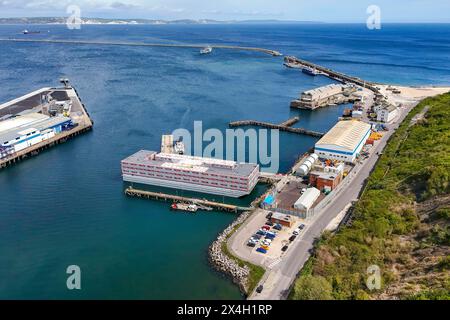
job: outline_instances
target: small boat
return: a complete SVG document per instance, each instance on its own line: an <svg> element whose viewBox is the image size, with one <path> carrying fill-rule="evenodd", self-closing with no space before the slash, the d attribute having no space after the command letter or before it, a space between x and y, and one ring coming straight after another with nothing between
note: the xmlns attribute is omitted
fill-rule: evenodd
<svg viewBox="0 0 450 320"><path fill-rule="evenodd" d="M172 209L170 210L175 210L191 212L195 212L199 209L198 208L195 204L179 203L173 203L170 208Z"/></svg>
<svg viewBox="0 0 450 320"><path fill-rule="evenodd" d="M39 34L42 32L38 31L30 31L26 29L21 32L26 35L29 34Z"/></svg>
<svg viewBox="0 0 450 320"><path fill-rule="evenodd" d="M303 69L302 67L302 72L309 75L314 76L318 75L319 73L315 68L305 67Z"/></svg>
<svg viewBox="0 0 450 320"><path fill-rule="evenodd" d="M209 47L206 47L200 50L200 54L208 54L212 52L213 51L212 47L208 46Z"/></svg>

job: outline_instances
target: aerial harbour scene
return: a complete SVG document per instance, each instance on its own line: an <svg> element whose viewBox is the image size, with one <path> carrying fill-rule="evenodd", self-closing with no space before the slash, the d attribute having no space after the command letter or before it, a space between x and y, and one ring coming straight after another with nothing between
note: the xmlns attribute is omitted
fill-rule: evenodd
<svg viewBox="0 0 450 320"><path fill-rule="evenodd" d="M114 1L47 4L29 0L14 5L0 2L0 264L0 300L246 300L250 303L277 300L450 300L449 242L450 182L450 24L450 4L438 0L433 8L417 3L409 5L408 17L398 11L401 5L382 0L377 4L353 1L339 5L338 16L329 14L322 4L290 2L290 9L275 7L274 2L260 1L258 11L251 10L255 3L235 4L240 13L226 5L193 0L158 6L163 1ZM328 9L339 4L324 0Z"/></svg>

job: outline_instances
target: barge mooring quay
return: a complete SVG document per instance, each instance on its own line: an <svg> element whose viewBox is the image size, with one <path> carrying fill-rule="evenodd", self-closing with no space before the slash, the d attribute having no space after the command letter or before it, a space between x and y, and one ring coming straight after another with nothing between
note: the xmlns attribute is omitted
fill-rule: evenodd
<svg viewBox="0 0 450 320"><path fill-rule="evenodd" d="M155 47L183 48L190 48L201 49L205 47L206 45L200 44L176 44L156 43L134 42L123 42L101 41L93 41L71 40L45 39L36 39L4 38L0 38L0 41L18 42L27 43L25 42L38 43L63 44L84 45L99 45L122 46L132 46ZM210 47L214 49L222 49L237 50L258 52L271 55L276 57L281 56L283 54L275 50L268 49L255 47L248 47L229 45L207 45Z"/></svg>
<svg viewBox="0 0 450 320"><path fill-rule="evenodd" d="M281 131L284 131L298 134L302 134L311 136L316 137L323 137L324 133L319 132L302 128L293 128L292 125L299 121L299 117L295 117L279 124L276 124L254 120L246 120L231 122L229 123L229 127L231 128L243 126L258 126L270 129L277 129Z"/></svg>
<svg viewBox="0 0 450 320"><path fill-rule="evenodd" d="M180 196L158 192L147 191L143 190L136 189L132 187L125 188L125 193L127 196L150 199L166 201L170 201L188 203L208 207L221 211L234 212L247 211L254 209L250 207L244 207L212 201L204 199L199 199Z"/></svg>

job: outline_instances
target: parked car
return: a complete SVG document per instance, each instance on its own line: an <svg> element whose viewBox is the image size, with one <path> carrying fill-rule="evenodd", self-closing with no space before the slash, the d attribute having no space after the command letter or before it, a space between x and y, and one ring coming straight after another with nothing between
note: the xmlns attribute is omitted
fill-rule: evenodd
<svg viewBox="0 0 450 320"><path fill-rule="evenodd" d="M290 242L293 242L296 238L295 234L294 236L293 234L289 239Z"/></svg>
<svg viewBox="0 0 450 320"><path fill-rule="evenodd" d="M265 225L260 229L267 231L269 231L271 227L267 225Z"/></svg>
<svg viewBox="0 0 450 320"><path fill-rule="evenodd" d="M267 231L261 229L259 230L258 230L257 234L263 236L265 236L267 232Z"/></svg>
<svg viewBox="0 0 450 320"><path fill-rule="evenodd" d="M267 250L266 250L261 247L260 247L256 249L256 251L261 253L266 254L267 252Z"/></svg>
<svg viewBox="0 0 450 320"><path fill-rule="evenodd" d="M287 245L286 245L282 247L281 251L283 252L287 251L288 247Z"/></svg>
<svg viewBox="0 0 450 320"><path fill-rule="evenodd" d="M258 234L255 234L251 237L258 240L259 240L263 237L262 236Z"/></svg>
<svg viewBox="0 0 450 320"><path fill-rule="evenodd" d="M271 240L270 239L266 239L262 241L262 245L269 246L271 244Z"/></svg>
<svg viewBox="0 0 450 320"><path fill-rule="evenodd" d="M267 251L269 250L269 246L265 245L263 245L260 247Z"/></svg>
<svg viewBox="0 0 450 320"><path fill-rule="evenodd" d="M298 229L302 230L306 227L305 226L304 224L300 224L300 227L299 225Z"/></svg>
<svg viewBox="0 0 450 320"><path fill-rule="evenodd" d="M273 214L273 212L269 212L266 216L267 219L271 219L271 218Z"/></svg>
<svg viewBox="0 0 450 320"><path fill-rule="evenodd" d="M247 241L247 246L251 247L255 247L256 245L256 243L249 241L248 243Z"/></svg>
<svg viewBox="0 0 450 320"><path fill-rule="evenodd" d="M258 243L259 241L259 239L252 237L248 240L255 243Z"/></svg>
<svg viewBox="0 0 450 320"><path fill-rule="evenodd" d="M301 230L297 228L297 230L296 228L293 232L293 235L298 236Z"/></svg>
<svg viewBox="0 0 450 320"><path fill-rule="evenodd" d="M261 293L263 290L263 285L259 285L256 289L256 291L257 293Z"/></svg>
<svg viewBox="0 0 450 320"><path fill-rule="evenodd" d="M282 230L282 226L279 224L277 224L273 226L273 229L280 231Z"/></svg>
<svg viewBox="0 0 450 320"><path fill-rule="evenodd" d="M266 222L266 225L271 226L272 226L275 224L269 220L269 221Z"/></svg>

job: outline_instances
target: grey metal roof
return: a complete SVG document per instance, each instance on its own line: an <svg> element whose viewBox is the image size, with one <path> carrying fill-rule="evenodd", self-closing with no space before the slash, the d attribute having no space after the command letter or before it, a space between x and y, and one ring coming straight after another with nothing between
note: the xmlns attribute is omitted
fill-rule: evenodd
<svg viewBox="0 0 450 320"><path fill-rule="evenodd" d="M22 135L18 133L31 128L34 128L41 131L51 127L53 127L72 119L62 116L55 116L57 117L52 117L43 121L18 128L11 129L0 134L0 144L13 140Z"/></svg>

